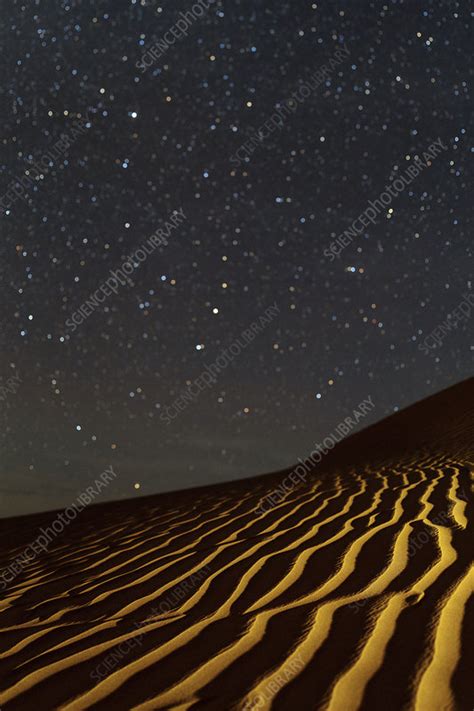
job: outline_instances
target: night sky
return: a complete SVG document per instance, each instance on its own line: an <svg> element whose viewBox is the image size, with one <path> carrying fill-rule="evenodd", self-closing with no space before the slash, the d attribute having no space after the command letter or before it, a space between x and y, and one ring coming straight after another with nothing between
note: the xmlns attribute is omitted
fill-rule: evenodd
<svg viewBox="0 0 474 711"><path fill-rule="evenodd" d="M100 500L125 498L258 474L292 465L370 395L375 407L357 427L361 428L473 374L472 320L467 315L432 348L419 346L472 293L472 217L468 175L471 54L469 3L451 1L303 2L219 1L205 9L181 2L27 0L23 3L7 0L2 7L1 181L2 389L1 516L66 506L111 463L117 475ZM327 258L330 245L419 156L426 166L335 258ZM181 392L237 340L246 347L176 417L165 419ZM153 234L162 236L114 294L96 290ZM285 111L280 109L307 80L316 87ZM78 309L97 292L101 302L80 318ZM424 152L440 138L445 148L428 163ZM261 142L234 156L264 125ZM249 343L241 336L253 322L260 326ZM186 34L176 31L177 21L188 13ZM274 303L279 310L275 317L262 316ZM279 125L267 123L280 107ZM65 324L76 312L74 328Z"/></svg>

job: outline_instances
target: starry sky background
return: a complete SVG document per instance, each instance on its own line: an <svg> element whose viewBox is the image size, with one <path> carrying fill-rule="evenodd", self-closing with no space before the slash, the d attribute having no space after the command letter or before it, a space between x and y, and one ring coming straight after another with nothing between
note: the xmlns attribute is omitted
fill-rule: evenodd
<svg viewBox="0 0 474 711"><path fill-rule="evenodd" d="M26 157L40 158L79 117L90 116L89 128L30 190L26 198L1 211L2 352L1 383L17 371L23 382L2 403L0 516L65 507L111 463L118 475L99 500L124 498L253 475L288 466L303 457L369 394L376 407L359 428L472 375L472 321L459 326L433 355L426 356L417 345L472 289L472 216L468 186L471 32L469 3L439 0L382 2L219 0L145 74L135 67L141 56L190 7L184 2L9 0L2 6L1 193L27 168ZM408 164L406 156L421 154L439 136L448 147L392 204L393 214L384 213L332 263L322 252ZM64 322L122 261L180 207L188 218L134 273L133 284L107 299L74 333L66 333ZM281 313L220 376L214 388L206 390L168 427L158 416L191 380L274 301ZM295 89L346 43L351 55L241 167L235 168L228 159Z"/></svg>

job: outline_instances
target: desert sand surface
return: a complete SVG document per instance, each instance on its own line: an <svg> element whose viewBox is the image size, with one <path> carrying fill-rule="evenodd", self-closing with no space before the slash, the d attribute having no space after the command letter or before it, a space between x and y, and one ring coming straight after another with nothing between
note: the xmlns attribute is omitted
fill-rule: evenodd
<svg viewBox="0 0 474 711"><path fill-rule="evenodd" d="M263 709L352 711L356 709L436 711L474 709L474 608L473 553L474 378L420 402L341 442L302 480L271 506L266 498L292 470L219 485L88 507L0 593L0 706L3 710L88 709L208 709L214 711ZM0 569L5 569L55 516L52 512L0 520Z"/></svg>

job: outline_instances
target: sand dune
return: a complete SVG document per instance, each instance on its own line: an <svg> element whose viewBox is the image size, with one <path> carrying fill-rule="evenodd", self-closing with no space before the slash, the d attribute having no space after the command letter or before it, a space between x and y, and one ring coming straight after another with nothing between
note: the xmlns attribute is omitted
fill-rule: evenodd
<svg viewBox="0 0 474 711"><path fill-rule="evenodd" d="M358 709L435 711L474 708L473 653L474 617L473 538L474 379L424 401L340 443L307 478L262 514L255 513L262 499L275 489L290 470L217 486L89 507L3 591L0 606L0 705L2 709L141 709L230 709L325 709L347 711ZM4 569L54 516L50 513L1 521L0 569Z"/></svg>

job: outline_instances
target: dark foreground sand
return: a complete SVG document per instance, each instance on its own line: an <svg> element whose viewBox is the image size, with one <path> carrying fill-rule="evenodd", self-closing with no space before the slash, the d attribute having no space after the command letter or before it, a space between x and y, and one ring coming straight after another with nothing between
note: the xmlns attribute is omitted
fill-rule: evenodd
<svg viewBox="0 0 474 711"><path fill-rule="evenodd" d="M289 471L227 484L86 508L49 547L0 593L0 705L2 709L141 709L274 709L350 711L355 709L436 711L474 708L474 618L472 473L474 469L474 379L424 401L344 441L297 487L262 515L255 512L263 498L280 484ZM9 565L56 515L50 513L0 521L0 571Z"/></svg>

